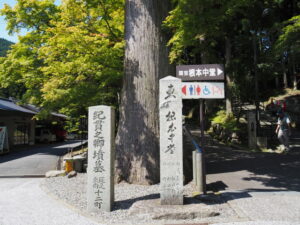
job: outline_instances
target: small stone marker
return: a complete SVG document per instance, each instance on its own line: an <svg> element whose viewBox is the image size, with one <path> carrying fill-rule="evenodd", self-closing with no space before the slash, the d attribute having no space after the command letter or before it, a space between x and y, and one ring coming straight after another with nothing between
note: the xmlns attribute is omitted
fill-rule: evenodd
<svg viewBox="0 0 300 225"><path fill-rule="evenodd" d="M95 106L89 107L88 138L88 166L87 173L88 177L87 192L87 203L88 211L93 212L104 211L111 212L114 199L114 160L115 156L114 139L115 116L114 109L108 106Z"/></svg>
<svg viewBox="0 0 300 225"><path fill-rule="evenodd" d="M247 113L248 127L248 147L252 149L255 149L257 146L257 135L256 124L256 120L255 113L253 112L249 112Z"/></svg>
<svg viewBox="0 0 300 225"><path fill-rule="evenodd" d="M183 152L182 129L182 108L181 85L181 80L172 76L168 76L160 80L160 102L159 100L160 108L160 196L162 205L183 205Z"/></svg>

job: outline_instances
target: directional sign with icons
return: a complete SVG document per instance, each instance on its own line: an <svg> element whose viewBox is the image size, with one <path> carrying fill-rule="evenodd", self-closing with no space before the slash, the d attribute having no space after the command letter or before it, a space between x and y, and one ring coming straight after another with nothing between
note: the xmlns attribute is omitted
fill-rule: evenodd
<svg viewBox="0 0 300 225"><path fill-rule="evenodd" d="M181 87L182 85L181 91L183 100L184 99L224 99L225 97L225 90L224 83L222 82L182 82Z"/></svg>
<svg viewBox="0 0 300 225"><path fill-rule="evenodd" d="M224 73L224 69L223 65L219 64L202 64L200 65L184 65L176 66L176 76L184 81L187 80L193 80L198 81L203 80L201 81L220 80L224 80L225 78Z"/></svg>

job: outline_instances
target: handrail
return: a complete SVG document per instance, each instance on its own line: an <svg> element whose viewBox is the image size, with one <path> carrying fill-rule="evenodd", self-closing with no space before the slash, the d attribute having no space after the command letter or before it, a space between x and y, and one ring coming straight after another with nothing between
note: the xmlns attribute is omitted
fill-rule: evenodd
<svg viewBox="0 0 300 225"><path fill-rule="evenodd" d="M193 137L189 129L184 125L183 124L183 129L184 131L190 139L191 139L192 143L196 149L197 151L197 152L201 153L203 152L201 147L200 147L196 141Z"/></svg>

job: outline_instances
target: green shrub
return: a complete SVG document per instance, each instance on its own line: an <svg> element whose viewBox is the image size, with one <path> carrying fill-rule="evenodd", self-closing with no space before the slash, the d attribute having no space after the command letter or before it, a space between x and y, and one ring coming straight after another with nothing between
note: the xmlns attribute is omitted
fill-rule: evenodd
<svg viewBox="0 0 300 225"><path fill-rule="evenodd" d="M238 122L234 116L233 114L226 115L226 111L224 110L220 110L211 118L212 124L219 124L226 129L230 131L238 131L241 129L238 126Z"/></svg>

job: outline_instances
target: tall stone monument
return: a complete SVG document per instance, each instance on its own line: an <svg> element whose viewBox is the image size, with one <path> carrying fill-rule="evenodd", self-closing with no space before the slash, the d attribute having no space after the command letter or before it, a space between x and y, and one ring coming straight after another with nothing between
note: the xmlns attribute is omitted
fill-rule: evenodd
<svg viewBox="0 0 300 225"><path fill-rule="evenodd" d="M88 128L88 166L87 173L88 177L87 190L87 203L88 211L92 212L103 211L111 212L114 199L114 163L115 153L114 142L115 130L114 132L115 124L115 113L113 108L108 106L95 106L89 107Z"/></svg>
<svg viewBox="0 0 300 225"><path fill-rule="evenodd" d="M181 80L172 76L168 76L160 80L160 97L159 95L160 117L160 196L162 205L183 205L183 150L182 127L182 108L181 85Z"/></svg>

